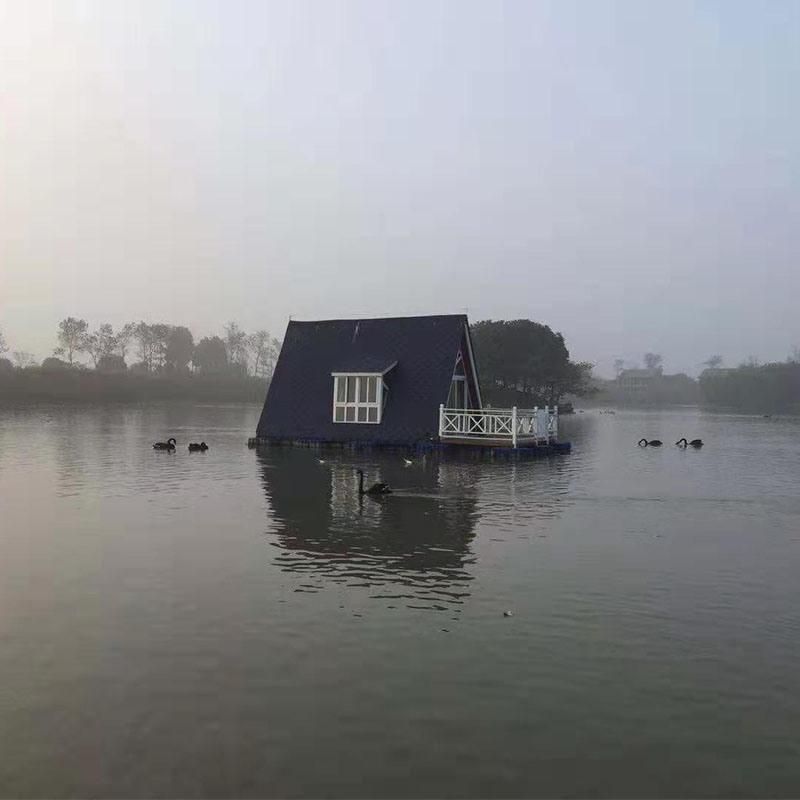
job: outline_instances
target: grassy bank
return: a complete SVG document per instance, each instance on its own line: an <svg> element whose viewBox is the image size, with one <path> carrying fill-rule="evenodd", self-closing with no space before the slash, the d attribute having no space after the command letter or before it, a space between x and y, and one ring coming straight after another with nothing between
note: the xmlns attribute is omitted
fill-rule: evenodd
<svg viewBox="0 0 800 800"><path fill-rule="evenodd" d="M52 372L37 367L0 372L0 407L42 402L63 403L142 402L158 400L187 400L211 402L263 402L268 384L261 378L235 375L193 374L154 375L129 373L106 373L77 369Z"/></svg>

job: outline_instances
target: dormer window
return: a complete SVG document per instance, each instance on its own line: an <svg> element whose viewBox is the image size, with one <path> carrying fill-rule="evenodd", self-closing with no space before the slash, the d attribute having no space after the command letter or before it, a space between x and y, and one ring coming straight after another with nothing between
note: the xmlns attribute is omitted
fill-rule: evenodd
<svg viewBox="0 0 800 800"><path fill-rule="evenodd" d="M337 423L354 423L377 424L381 422L383 405L387 390L384 384L382 374L378 373L355 374L349 373L334 373L333 421Z"/></svg>

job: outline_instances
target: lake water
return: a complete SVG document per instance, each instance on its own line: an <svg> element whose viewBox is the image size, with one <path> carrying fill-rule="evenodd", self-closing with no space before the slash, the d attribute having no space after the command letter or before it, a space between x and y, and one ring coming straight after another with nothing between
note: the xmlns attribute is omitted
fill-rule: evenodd
<svg viewBox="0 0 800 800"><path fill-rule="evenodd" d="M172 406L0 411L0 795L17 797L474 796L725 796L800 795L800 422L688 412L581 414L562 420L562 433L575 444L571 456L517 463L427 458L406 467L398 454L319 454L310 450L248 451L260 407ZM356 467L398 489L391 498L358 500ZM705 449L682 451L670 444L683 435L705 439ZM150 442L173 435L180 441L175 454L154 452ZM206 454L186 453L186 443L203 438L212 446ZM670 443L660 449L636 447L641 435Z"/></svg>

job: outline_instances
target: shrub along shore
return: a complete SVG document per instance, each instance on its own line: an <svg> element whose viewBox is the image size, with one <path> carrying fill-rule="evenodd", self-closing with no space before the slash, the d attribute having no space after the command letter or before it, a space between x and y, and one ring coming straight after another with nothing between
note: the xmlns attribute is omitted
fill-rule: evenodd
<svg viewBox="0 0 800 800"><path fill-rule="evenodd" d="M268 383L264 378L244 375L231 375L207 373L139 374L132 372L108 373L83 369L51 371L37 367L0 371L0 406L16 406L33 403L66 403L141 402L167 400L189 400L207 402L264 402Z"/></svg>

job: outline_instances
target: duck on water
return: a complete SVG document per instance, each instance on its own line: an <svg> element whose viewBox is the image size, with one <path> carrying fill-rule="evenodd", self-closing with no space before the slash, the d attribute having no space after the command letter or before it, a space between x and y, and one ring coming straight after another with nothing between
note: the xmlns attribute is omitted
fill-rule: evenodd
<svg viewBox="0 0 800 800"><path fill-rule="evenodd" d="M645 447L649 446L658 447L662 446L663 442L661 440L655 439L649 441L645 438L639 439L638 445L641 447Z"/></svg>
<svg viewBox="0 0 800 800"><path fill-rule="evenodd" d="M174 437L170 437L166 442L157 442L153 444L153 449L159 450L174 451L176 447L177 442Z"/></svg>
<svg viewBox="0 0 800 800"><path fill-rule="evenodd" d="M207 444L204 441L200 443L190 443L188 446L188 450L191 452L204 452L209 449Z"/></svg>
<svg viewBox="0 0 800 800"><path fill-rule="evenodd" d="M357 473L359 477L359 495L369 495L373 496L390 494L392 491L388 484L381 482L376 482L367 489L364 489L364 471L358 468Z"/></svg>
<svg viewBox="0 0 800 800"><path fill-rule="evenodd" d="M675 442L676 446L680 447L684 449L687 447L692 447L696 449L703 447L704 442L700 439L694 439L689 441L684 437Z"/></svg>

